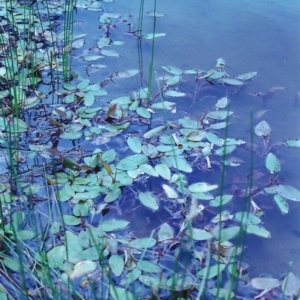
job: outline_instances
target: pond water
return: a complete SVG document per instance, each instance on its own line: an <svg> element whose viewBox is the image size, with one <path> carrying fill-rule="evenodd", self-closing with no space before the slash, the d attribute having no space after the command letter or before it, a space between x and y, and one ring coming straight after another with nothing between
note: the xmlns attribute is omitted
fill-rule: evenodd
<svg viewBox="0 0 300 300"><path fill-rule="evenodd" d="M207 97L200 101L206 94L199 95L194 104L188 98L176 100L178 110L187 113L192 117L200 116L206 106L210 107L217 97L229 94L235 117L230 120L229 135L249 140L251 127L250 112L254 114L262 110L267 110L263 117L254 120L254 124L263 119L270 124L272 131L272 142L281 142L289 138L299 137L300 129L299 117L300 105L294 98L299 91L300 65L300 7L298 1L248 1L244 0L220 1L167 1L157 2L157 11L165 13L166 17L158 19L156 28L157 32L165 32L167 36L155 39L154 62L154 70L161 72L161 65L169 65L184 69L192 68L209 69L215 64L217 58L223 57L229 65L227 71L237 74L249 71L257 71L258 75L244 91L234 94L232 90L225 90L211 98ZM267 273L278 276L287 271L289 262L293 261L293 266L299 275L300 268L300 203L290 203L290 213L284 217L278 209L273 208L271 197L266 198L258 204L266 207L264 222L271 234L272 239L263 239L253 236L247 237L247 249L244 259L251 265L250 272L251 276ZM298 150L281 147L276 153L282 164L281 179L300 189L299 172L300 162ZM120 48L121 59L110 61L110 70L138 68L139 55L136 41L125 35L125 45ZM139 1L122 1L104 6L107 12L117 12L125 15L129 13L133 15L132 22L137 27L137 16L139 12ZM93 44L98 35L97 24L97 14L79 11L77 18L83 21L83 29L77 29L81 32L88 30ZM264 104L261 98L252 96L247 93L264 92L275 85L288 88L278 92ZM144 78L147 78L147 72L151 57L151 41L143 41L141 49L143 56ZM127 93L136 86L137 81L131 82L125 88L117 90L115 85L110 86L112 93ZM143 28L145 32L152 32L152 18L144 18ZM136 222L138 229L132 228L137 234L144 217L143 213ZM153 11L152 1L145 1L145 11ZM239 174L250 171L245 168L238 170ZM263 161L257 161L254 166L258 168ZM246 160L248 154L241 154ZM191 96L193 91L191 86Z"/></svg>
<svg viewBox="0 0 300 300"><path fill-rule="evenodd" d="M298 194L295 201L288 200L289 213L284 215L275 204L271 193L264 192L265 186L272 186L277 196L288 185L300 190L299 170L300 166L299 148L285 146L286 139L300 139L300 29L300 6L297 0L283 1L258 1L236 0L227 1L171 0L144 2L143 19L139 20L141 1L101 1L102 11L90 11L80 6L94 1L84 0L77 2L74 17L74 43L70 56L74 80L62 83L61 72L53 82L52 67L40 70L43 81L38 87L44 94L44 103L23 115L25 121L31 126L28 134L23 131L19 147L29 156L19 160L22 175L20 180L21 192L13 196L21 202L9 216L4 205L6 228L13 221L25 237L37 258L35 234L42 238L43 250L52 268L72 278L76 287L87 296L94 292L92 285L96 286L95 295L113 294L110 288L113 284L120 285L129 272L132 257L153 261L158 264L158 273L167 280L172 279L174 263L179 265L178 277L188 271L189 280L199 283L199 279L210 254L210 240L219 241L223 231L211 220L226 208L233 215L222 223L226 229L236 228L244 233L245 243L241 260L249 265L248 280L266 273L278 279L290 270L300 276L300 206ZM241 221L237 218L238 212L250 209L249 194L244 190L249 186L253 187L252 198L263 211L262 224L270 233L271 238L263 238L253 234L246 234ZM148 86L155 95L150 101L159 102L159 91L167 77L178 82L162 89L164 99L176 103L176 109L164 110L156 108L152 111L141 90L139 96L133 92ZM201 231L199 240L190 237L191 229L183 230L185 217L190 214L193 198L200 199L197 204L204 204L203 212L191 217L193 229ZM125 284L127 289L145 295L146 281L161 279L147 275L141 266L134 268L144 281ZM155 39L137 38L138 28L142 23L142 34L154 32L154 18L146 13L155 10L166 15L155 19L155 32L166 34ZM237 146L233 153L226 155L227 163L242 162L238 167L224 165L225 153L218 150L228 136ZM227 117L221 109L216 112L215 103L223 97L229 97L228 111L234 111L223 128L215 128ZM281 171L271 175L265 161L268 152L273 153L280 163ZM61 47L64 16L58 13L54 26L58 36L56 42ZM255 128L264 119L271 128L271 135L259 137ZM229 82L241 73L258 72L251 80ZM110 37L113 44L96 47L102 36ZM53 142L53 147L35 151L27 147L45 144ZM226 205L218 204L219 194L233 196ZM145 250L143 237L150 237L153 249ZM26 196L33 210L22 215ZM44 42L44 33L38 26L34 44L40 39ZM157 135L149 136L149 130L159 126L165 126ZM88 262L87 271L74 267L84 259ZM161 227L167 231L167 242L160 240ZM99 55L97 62L85 60L87 55ZM4 184L0 187L8 197L12 192ZM162 284L162 298L168 296L169 290ZM64 287L63 280L57 275L55 285ZM98 21L106 11L107 25ZM42 53L51 43L49 38L38 54ZM295 197L292 192L283 191L287 199ZM142 249L143 255L131 252L131 248ZM1 87L10 81L1 75ZM208 289L212 292L215 283L208 280ZM127 70L138 70L135 75L128 75ZM208 144L210 154L205 157L204 150ZM223 73L219 80L212 77L218 73ZM7 157L3 154L2 164L6 166ZM91 239L88 227L98 240ZM92 156L92 152L101 149L102 153ZM125 161L129 155L137 155L130 161ZM254 294L251 286L245 293ZM239 244L241 235L232 242ZM0 174L10 172L4 167ZM84 286L91 283L89 292ZM50 1L48 5L61 5ZM60 60L61 49L56 54ZM210 197L211 202L200 197ZM150 84L150 68L153 72ZM267 234L262 230L255 234ZM210 158L212 167L207 167ZM97 285L102 277L102 286ZM73 247L63 248L69 243ZM219 280L226 282L225 276ZM121 271L117 267L123 264Z"/></svg>

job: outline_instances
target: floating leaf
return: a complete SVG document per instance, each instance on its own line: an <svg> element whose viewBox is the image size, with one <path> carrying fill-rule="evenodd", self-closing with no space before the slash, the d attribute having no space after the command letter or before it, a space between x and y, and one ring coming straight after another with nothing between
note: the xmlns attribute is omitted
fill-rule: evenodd
<svg viewBox="0 0 300 300"><path fill-rule="evenodd" d="M263 227L258 225L252 224L248 224L246 228L247 233L252 234L265 238L270 238L271 236L270 232L268 231Z"/></svg>
<svg viewBox="0 0 300 300"><path fill-rule="evenodd" d="M170 90L166 92L165 91L165 96L176 97L182 97L186 96L186 93L182 92L179 92L174 90Z"/></svg>
<svg viewBox="0 0 300 300"><path fill-rule="evenodd" d="M146 207L154 210L158 210L159 209L158 200L151 195L150 193L146 192L141 192L138 194L138 198L142 204Z"/></svg>
<svg viewBox="0 0 300 300"><path fill-rule="evenodd" d="M172 77L168 79L167 79L165 83L167 84L165 85L172 86L177 85L180 81L180 77L181 79L180 75L176 75Z"/></svg>
<svg viewBox="0 0 300 300"><path fill-rule="evenodd" d="M71 273L70 275L70 279L73 280L79 277L92 273L97 267L97 263L90 260L83 260L85 261L81 261L75 264L74 269Z"/></svg>
<svg viewBox="0 0 300 300"><path fill-rule="evenodd" d="M255 288L260 290L273 289L280 286L281 284L281 282L277 279L273 278L261 277L263 278L256 277L258 278L253 278L251 281L251 285Z"/></svg>
<svg viewBox="0 0 300 300"><path fill-rule="evenodd" d="M16 235L18 239L23 240L27 240L32 239L36 236L36 232L35 232L31 230L20 230L16 232Z"/></svg>
<svg viewBox="0 0 300 300"><path fill-rule="evenodd" d="M92 106L94 103L95 98L94 93L90 92L89 92L85 94L84 97L84 104L87 106Z"/></svg>
<svg viewBox="0 0 300 300"><path fill-rule="evenodd" d="M158 17L156 18L160 17L164 17L166 15L164 13L160 13L155 11L153 12L146 12L146 15L153 17Z"/></svg>
<svg viewBox="0 0 300 300"><path fill-rule="evenodd" d="M109 50L103 49L105 50L101 50L101 54L106 55L104 56L116 57L120 57L120 53L119 55L115 50Z"/></svg>
<svg viewBox="0 0 300 300"><path fill-rule="evenodd" d="M237 86L243 85L243 82L233 78L224 78L222 79L223 83L224 83L228 85Z"/></svg>
<svg viewBox="0 0 300 300"><path fill-rule="evenodd" d="M84 57L84 60L87 61L93 61L97 60L101 58L103 58L103 56L97 55L88 55Z"/></svg>
<svg viewBox="0 0 300 300"><path fill-rule="evenodd" d="M129 242L129 246L135 248L140 249L149 248L153 247L156 243L156 240L153 238L138 238Z"/></svg>
<svg viewBox="0 0 300 300"><path fill-rule="evenodd" d="M215 106L217 109L221 109L225 108L228 104L229 103L229 99L226 97L224 97L220 99L216 102Z"/></svg>
<svg viewBox="0 0 300 300"><path fill-rule="evenodd" d="M136 153L141 153L142 145L139 138L134 136L130 136L129 138L128 136L127 143L128 145L131 150Z"/></svg>
<svg viewBox="0 0 300 300"><path fill-rule="evenodd" d="M124 71L118 72L117 71L117 76L120 78L128 78L133 76L139 73L139 70L135 69L133 69L131 70Z"/></svg>
<svg viewBox="0 0 300 300"><path fill-rule="evenodd" d="M271 131L271 129L269 125L266 121L261 121L255 128L255 133L260 137L268 137L270 135Z"/></svg>
<svg viewBox="0 0 300 300"><path fill-rule="evenodd" d="M139 260L137 267L141 270L145 272L152 273L160 273L162 271L160 267L156 264L153 263L149 261L143 260Z"/></svg>
<svg viewBox="0 0 300 300"><path fill-rule="evenodd" d="M82 136L82 132L62 132L64 133L60 134L60 138L65 139L73 140L78 139Z"/></svg>
<svg viewBox="0 0 300 300"><path fill-rule="evenodd" d="M110 267L114 275L118 277L119 276L123 273L124 267L124 261L122 257L114 254L114 255L111 256L108 261Z"/></svg>
<svg viewBox="0 0 300 300"><path fill-rule="evenodd" d="M146 132L143 136L144 138L149 139L165 130L166 126L159 126L157 127L152 129Z"/></svg>
<svg viewBox="0 0 300 300"><path fill-rule="evenodd" d="M227 118L228 117L233 114L233 111L212 111L214 112L209 112L207 115L207 117L212 119L219 120L223 120Z"/></svg>
<svg viewBox="0 0 300 300"><path fill-rule="evenodd" d="M162 66L163 69L168 72L174 75L179 75L183 74L183 70L177 68L172 66Z"/></svg>
<svg viewBox="0 0 300 300"><path fill-rule="evenodd" d="M167 180L170 180L171 178L171 173L169 167L165 164L157 164L155 167L156 172L162 177Z"/></svg>
<svg viewBox="0 0 300 300"><path fill-rule="evenodd" d="M150 165L146 164L143 164L139 166L140 170L145 173L151 176L158 177L159 175L155 169Z"/></svg>
<svg viewBox="0 0 300 300"><path fill-rule="evenodd" d="M146 108L142 107L137 107L136 111L138 115L139 115L144 118L149 119L151 118L151 114Z"/></svg>
<svg viewBox="0 0 300 300"><path fill-rule="evenodd" d="M286 142L287 146L292 147L300 147L300 139L295 139L293 140L287 140Z"/></svg>
<svg viewBox="0 0 300 300"><path fill-rule="evenodd" d="M167 223L163 223L160 227L159 231L158 232L158 241L160 242L165 241L171 239L173 239L174 235L174 232L172 227Z"/></svg>
<svg viewBox="0 0 300 300"><path fill-rule="evenodd" d="M211 266L202 268L197 274L198 279L199 278L202 278L206 280L209 279L213 279L211 278L218 276L225 268L226 266L227 265L218 263L218 264ZM207 277L204 277L205 276Z"/></svg>
<svg viewBox="0 0 300 300"><path fill-rule="evenodd" d="M159 37L162 37L166 35L166 33L146 33L148 34L144 34L142 37L149 40L152 39Z"/></svg>
<svg viewBox="0 0 300 300"><path fill-rule="evenodd" d="M116 300L124 299L129 300L136 300L135 294L134 296L131 292L130 292L123 288L118 287L116 286L110 285L109 287L109 291L112 298ZM111 2L114 0L103 0L106 2Z"/></svg>
<svg viewBox="0 0 300 300"><path fill-rule="evenodd" d="M187 230L187 235L191 237L193 240L197 240L199 241L204 240L208 240L213 238L213 235L209 232L205 230L196 228L191 228L191 230Z"/></svg>
<svg viewBox="0 0 300 300"><path fill-rule="evenodd" d="M106 195L104 199L104 202L109 203L113 202L117 200L118 200L121 195L121 189L119 188L117 188L113 190Z"/></svg>
<svg viewBox="0 0 300 300"><path fill-rule="evenodd" d="M281 168L280 167L280 163L278 159L274 154L270 152L268 155L267 155L265 164L266 168L271 172L269 173L279 172Z"/></svg>
<svg viewBox="0 0 300 300"><path fill-rule="evenodd" d="M279 195L286 199L296 201L300 201L300 191L293 187L288 185L278 185L277 187L276 185L276 190Z"/></svg>
<svg viewBox="0 0 300 300"><path fill-rule="evenodd" d="M191 173L193 170L191 166L183 157L177 156L170 156L170 159L172 163L173 168L177 169L184 172Z"/></svg>
<svg viewBox="0 0 300 300"><path fill-rule="evenodd" d="M168 185L164 184L162 186L168 198L173 199L177 199L178 197L178 195L176 191Z"/></svg>
<svg viewBox="0 0 300 300"><path fill-rule="evenodd" d="M165 109L170 110L176 105L176 103L167 101L160 101L162 102L155 103L151 105L151 108L155 110L161 110Z"/></svg>
<svg viewBox="0 0 300 300"><path fill-rule="evenodd" d="M103 231L107 232L119 230L126 228L130 222L123 220L111 220L109 221L102 221L99 226Z"/></svg>
<svg viewBox="0 0 300 300"><path fill-rule="evenodd" d="M187 188L193 193L203 193L208 192L214 190L218 188L218 185L214 184L215 185L212 185L208 183L203 182L200 182L192 184Z"/></svg>
<svg viewBox="0 0 300 300"><path fill-rule="evenodd" d="M298 296L299 294L299 279L291 272L289 272L285 277L282 283L282 290L285 296L293 298Z"/></svg>
<svg viewBox="0 0 300 300"><path fill-rule="evenodd" d="M246 80L244 81L249 80L251 79L257 75L257 72L250 72L246 73L240 74L239 75L235 77L239 80Z"/></svg>
<svg viewBox="0 0 300 300"><path fill-rule="evenodd" d="M66 225L73 225L73 226L81 224L81 219L78 217L73 216L69 215L63 215L62 218L63 216L63 220Z"/></svg>
<svg viewBox="0 0 300 300"><path fill-rule="evenodd" d="M287 214L289 210L289 208L288 204L285 200L284 198L277 194L273 196L275 197L273 198L277 206L283 214Z"/></svg>
<svg viewBox="0 0 300 300"><path fill-rule="evenodd" d="M140 277L142 273L140 272L142 271L136 268L132 271L126 274L124 278L121 279L120 284L121 285L129 285L133 282L134 282ZM129 298L124 298L127 299Z"/></svg>
<svg viewBox="0 0 300 300"><path fill-rule="evenodd" d="M215 154L221 156L229 154L233 152L236 148L236 146L234 145L228 145L230 146L225 146L220 148L215 151Z"/></svg>
<svg viewBox="0 0 300 300"><path fill-rule="evenodd" d="M232 200L233 196L234 195L228 195L224 194L224 195L216 197L216 198L210 201L210 206L217 207L222 206L220 205L225 205L227 203Z"/></svg>

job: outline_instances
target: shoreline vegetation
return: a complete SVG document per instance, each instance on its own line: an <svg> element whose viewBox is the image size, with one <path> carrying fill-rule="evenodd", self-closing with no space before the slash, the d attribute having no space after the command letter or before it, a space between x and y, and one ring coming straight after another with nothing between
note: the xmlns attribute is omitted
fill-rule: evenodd
<svg viewBox="0 0 300 300"><path fill-rule="evenodd" d="M261 219L265 211L259 205L267 196L283 215L289 212L289 201L300 201L300 190L281 180L281 165L277 150L281 147L300 148L300 139L289 139L278 144L271 141L271 125L249 112L250 132L247 140L231 136L229 129L235 106L230 96L243 92L243 87L256 80L256 70L236 75L223 58L219 58L210 70L165 65L159 70L154 69L156 43L168 33L156 31L158 22L167 15L156 10L156 0L151 12L144 11L144 1L140 1L139 16L124 16L111 10L112 1L13 1L2 1L0 3L0 34L1 54L0 77L0 145L1 149L0 218L0 299L258 299L264 295L273 299L291 299L299 296L299 279L292 266L288 264L282 278L267 276L251 278L248 274L252 267L243 261L248 233L263 238L271 238L271 233ZM75 14L85 10L99 14L99 35L93 49L83 49L90 32L77 33L74 29ZM122 59L122 34L137 41L138 68L115 70L109 67L110 59ZM197 115L192 116L186 112L176 111L178 99L189 99L191 107L206 97L216 99ZM228 185L227 176L246 163L249 167L241 180ZM147 67L143 63L143 46L146 42L151 49L151 60ZM151 33L143 30L144 18L150 18L153 24ZM105 70L107 75L96 82L92 74ZM128 93L116 95L127 84L134 87ZM270 88L269 93L284 92L285 87ZM115 86L117 91L111 95L109 91ZM110 33L120 28L118 35ZM260 168L253 167L260 161Z"/></svg>

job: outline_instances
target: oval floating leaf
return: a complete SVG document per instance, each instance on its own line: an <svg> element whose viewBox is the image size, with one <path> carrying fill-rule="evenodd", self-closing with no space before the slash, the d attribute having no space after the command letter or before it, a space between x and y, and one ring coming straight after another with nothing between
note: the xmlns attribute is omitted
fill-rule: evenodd
<svg viewBox="0 0 300 300"><path fill-rule="evenodd" d="M218 188L218 185L215 184L213 185L203 182L199 182L197 183L192 184L187 188L193 193L203 193L211 191Z"/></svg>
<svg viewBox="0 0 300 300"><path fill-rule="evenodd" d="M271 131L271 129L269 125L266 121L261 121L255 128L255 133L260 137L268 137L270 135Z"/></svg>
<svg viewBox="0 0 300 300"><path fill-rule="evenodd" d="M131 247L140 249L149 248L153 247L156 243L156 240L153 238L138 238L129 242L129 246Z"/></svg>
<svg viewBox="0 0 300 300"><path fill-rule="evenodd" d="M144 138L149 139L165 130L166 126L159 126L157 127L152 129L146 132L143 136Z"/></svg>
<svg viewBox="0 0 300 300"><path fill-rule="evenodd" d="M300 191L293 187L288 185L278 185L277 187L276 185L276 190L279 195L286 199L296 201L300 201Z"/></svg>
<svg viewBox="0 0 300 300"><path fill-rule="evenodd" d="M212 111L214 112L209 112L207 115L207 117L212 119L219 120L223 120L227 118L228 117L233 114L233 111Z"/></svg>
<svg viewBox="0 0 300 300"><path fill-rule="evenodd" d="M266 158L266 162L265 164L266 168L272 173L281 171L280 170L280 163L278 159L274 154L270 152L270 154L269 152Z"/></svg>
<svg viewBox="0 0 300 300"><path fill-rule="evenodd" d="M239 75L235 77L239 80L246 80L244 81L249 80L251 79L257 75L257 72L250 72L246 73L240 74Z"/></svg>
<svg viewBox="0 0 300 300"><path fill-rule="evenodd" d="M261 278L257 277L259 278L253 278L251 281L251 285L255 288L261 290L272 289L280 286L281 284L281 283L278 279L272 278L263 277Z"/></svg>
<svg viewBox="0 0 300 300"><path fill-rule="evenodd" d="M282 197L278 194L274 195L274 198L273 198L277 206L283 214L287 214L289 210L289 208L288 204L283 197Z"/></svg>
<svg viewBox="0 0 300 300"><path fill-rule="evenodd" d="M150 193L146 192L141 192L138 194L138 198L143 205L149 208L154 210L158 210L159 209L158 200L151 195Z"/></svg>
<svg viewBox="0 0 300 300"><path fill-rule="evenodd" d="M141 153L142 145L139 138L134 136L130 136L129 138L128 136L127 143L128 145L131 150L136 153Z"/></svg>
<svg viewBox="0 0 300 300"><path fill-rule="evenodd" d="M169 168L166 164L157 164L155 167L156 172L162 177L167 180L170 180L171 178L171 172Z"/></svg>
<svg viewBox="0 0 300 300"><path fill-rule="evenodd" d="M118 255L114 254L109 258L109 259L108 263L114 275L118 277L119 276L123 273L124 267L124 261L122 257Z"/></svg>
<svg viewBox="0 0 300 300"><path fill-rule="evenodd" d="M174 91L175 90L170 90L166 92L165 91L165 96L176 97L182 97L186 96L186 93L182 92Z"/></svg>

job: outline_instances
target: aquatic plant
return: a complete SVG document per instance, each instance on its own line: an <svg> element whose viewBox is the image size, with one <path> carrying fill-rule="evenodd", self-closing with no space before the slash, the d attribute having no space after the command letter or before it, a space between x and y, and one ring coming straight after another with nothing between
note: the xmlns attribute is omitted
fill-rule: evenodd
<svg viewBox="0 0 300 300"><path fill-rule="evenodd" d="M122 14L101 12L103 3L98 1L66 2L39 1L28 6L13 1L1 3L1 20L5 22L0 39L6 50L1 71L1 144L7 167L1 183L1 245L0 260L3 279L0 286L1 298L55 298L140 299L150 297L155 299L218 298L233 298L247 294L252 297L273 292L291 297L299 294L298 278L289 269L282 282L275 278L248 278L247 267L243 262L246 234L253 234L269 239L271 235L261 218L263 211L259 206L262 196L270 197L282 213L288 213L288 201L300 201L300 191L280 181L281 164L276 151L278 147L300 147L298 139L271 144L271 126L265 120L256 124L256 119L250 116L251 132L248 140L229 136L230 119L234 116L234 104L230 96L246 83L255 80L256 72L231 75L224 59L219 58L214 68L209 70L189 69L166 65L156 72L156 84L152 84L154 49L153 42L147 80L120 95L118 91L106 91L116 82L126 85L143 71L136 69L110 71L100 81L89 75L106 67L93 62L105 57L120 58L120 53L114 49L123 44L111 35L112 30L128 23L129 29L126 33L141 44L162 37L166 33L156 33L155 21L165 15L154 10L145 14L154 20L151 33L145 33L142 25L143 13L143 1L141 5L138 30ZM96 43L96 55L91 48L88 53L77 54L84 45L85 33L74 33L73 9L100 11L99 24L103 34ZM197 115L182 115L176 113L177 99L189 100L194 107L206 97L215 98L214 104L205 104L205 110ZM227 181L230 174L239 168L247 158L249 165L248 172L239 180ZM76 58L84 65L85 73L69 68ZM264 162L259 170L254 169L255 160ZM57 22L65 12L63 29ZM232 154L237 152L244 160ZM187 91L193 88L190 98Z"/></svg>

